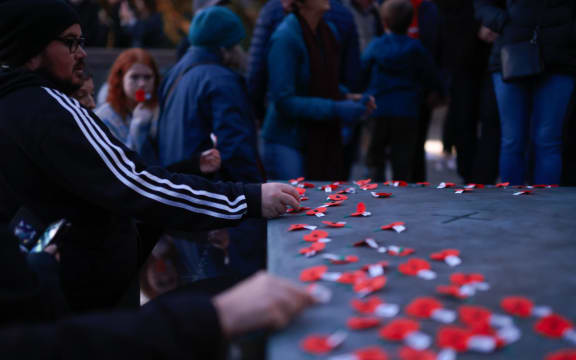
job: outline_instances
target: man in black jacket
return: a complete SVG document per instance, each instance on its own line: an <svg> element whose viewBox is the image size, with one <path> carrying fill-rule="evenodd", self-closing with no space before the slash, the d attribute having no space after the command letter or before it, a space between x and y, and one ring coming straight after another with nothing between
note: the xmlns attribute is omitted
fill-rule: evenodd
<svg viewBox="0 0 576 360"><path fill-rule="evenodd" d="M246 217L273 217L284 213L286 206L299 207L297 192L289 186L280 184L249 185L228 183L213 183L198 177L169 173L163 168L147 166L140 158L115 139L100 120L67 95L82 84L85 54L79 20L69 5L60 0L0 0L0 150L0 223L7 223L21 207L27 208L47 224L65 217L72 225L60 250L62 288L73 311L109 308L117 305L137 271L137 234L134 219L183 230L194 230L233 226Z"/></svg>

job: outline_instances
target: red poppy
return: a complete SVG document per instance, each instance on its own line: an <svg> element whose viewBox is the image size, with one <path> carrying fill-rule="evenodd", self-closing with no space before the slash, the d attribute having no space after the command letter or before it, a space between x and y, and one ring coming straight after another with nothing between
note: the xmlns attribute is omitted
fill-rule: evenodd
<svg viewBox="0 0 576 360"><path fill-rule="evenodd" d="M354 352L355 357L356 356L357 360L388 360L388 356L386 352L383 350L377 347L369 347L367 348L361 349Z"/></svg>
<svg viewBox="0 0 576 360"><path fill-rule="evenodd" d="M332 264L347 264L351 263L358 262L359 259L358 256L352 255L348 255L350 256L344 256L340 257L330 258L329 259Z"/></svg>
<svg viewBox="0 0 576 360"><path fill-rule="evenodd" d="M297 187L296 190L299 194L300 195L302 196L303 195L306 193L306 189L304 188Z"/></svg>
<svg viewBox="0 0 576 360"><path fill-rule="evenodd" d="M565 332L573 328L573 324L565 318L557 314L552 314L541 318L535 325L535 331L543 335L553 338L561 338Z"/></svg>
<svg viewBox="0 0 576 360"><path fill-rule="evenodd" d="M311 183L305 183L307 182L299 184L299 187L308 188L314 188L315 186L315 185Z"/></svg>
<svg viewBox="0 0 576 360"><path fill-rule="evenodd" d="M404 263L400 264L398 268L400 272L406 275L413 276L417 276L419 271L424 270L430 270L430 264L425 260L418 258L413 258Z"/></svg>
<svg viewBox="0 0 576 360"><path fill-rule="evenodd" d="M459 299L464 299L469 297L468 295L464 294L460 291L460 287L455 285L440 285L436 287L436 292L442 295L445 295L450 296Z"/></svg>
<svg viewBox="0 0 576 360"><path fill-rule="evenodd" d="M399 352L399 356L401 360L436 360L437 356L433 351L425 350L417 350L410 347L402 347Z"/></svg>
<svg viewBox="0 0 576 360"><path fill-rule="evenodd" d="M361 330L368 329L376 327L380 325L380 319L376 317L350 317L347 322L347 325L350 329L355 330Z"/></svg>
<svg viewBox="0 0 576 360"><path fill-rule="evenodd" d="M506 187L510 185L510 183L508 182L504 182L496 184L496 187L499 188Z"/></svg>
<svg viewBox="0 0 576 360"><path fill-rule="evenodd" d="M351 302L351 306L358 312L364 314L373 314L376 309L379 305L383 304L383 302L378 296L373 296L366 299L367 300L353 299Z"/></svg>
<svg viewBox="0 0 576 360"><path fill-rule="evenodd" d="M335 222L327 221L323 221L321 222L329 227L334 228L341 228L345 226L346 224L346 222Z"/></svg>
<svg viewBox="0 0 576 360"><path fill-rule="evenodd" d="M392 193L378 192L371 192L371 195L376 198L388 198L392 196Z"/></svg>
<svg viewBox="0 0 576 360"><path fill-rule="evenodd" d="M430 318L433 312L443 308L442 303L435 299L431 297L420 297L415 299L407 305L405 309L406 313L412 316L420 318Z"/></svg>
<svg viewBox="0 0 576 360"><path fill-rule="evenodd" d="M466 325L473 328L479 325L484 325L490 323L490 319L492 315L491 311L487 308L481 306L463 305L458 309L459 317L460 321Z"/></svg>
<svg viewBox="0 0 576 360"><path fill-rule="evenodd" d="M299 183L305 180L305 178L304 177L300 177L296 179L293 179L289 180L289 183L294 185Z"/></svg>
<svg viewBox="0 0 576 360"><path fill-rule="evenodd" d="M316 242L322 239L327 238L329 234L325 231L323 230L313 230L308 234L304 235L303 239L308 242Z"/></svg>
<svg viewBox="0 0 576 360"><path fill-rule="evenodd" d="M355 181L355 185L356 184L359 186L363 186L368 184L373 180L370 178L368 179L367 179Z"/></svg>
<svg viewBox="0 0 576 360"><path fill-rule="evenodd" d="M342 201L337 201L335 202L330 202L324 203L324 207L340 206L342 203Z"/></svg>
<svg viewBox="0 0 576 360"><path fill-rule="evenodd" d="M379 185L375 183L373 184L367 184L360 187L363 190L375 190L378 186Z"/></svg>
<svg viewBox="0 0 576 360"><path fill-rule="evenodd" d="M289 213L294 213L292 214L299 213L305 211L310 210L310 207L302 207L298 208L288 208L286 212Z"/></svg>
<svg viewBox="0 0 576 360"><path fill-rule="evenodd" d="M455 249L446 249L439 252L433 253L430 256L431 260L444 261L445 258L449 256L458 256L460 255L460 251Z"/></svg>
<svg viewBox="0 0 576 360"><path fill-rule="evenodd" d="M315 226L313 226L306 224L293 224L289 227L288 231L307 230L305 229L315 228Z"/></svg>
<svg viewBox="0 0 576 360"><path fill-rule="evenodd" d="M471 273L467 274L463 273L455 273L450 276L450 278L451 282L456 285L461 286L472 283L477 282L484 282L485 280L483 275L478 273Z"/></svg>
<svg viewBox="0 0 576 360"><path fill-rule="evenodd" d="M358 270L357 271L347 272L342 273L339 279L338 280L339 283L350 284L354 284L359 281L366 278L367 276L365 272Z"/></svg>
<svg viewBox="0 0 576 360"><path fill-rule="evenodd" d="M307 255L313 255L325 249L326 244L321 242L314 242L310 247L302 248L299 250L300 254Z"/></svg>
<svg viewBox="0 0 576 360"><path fill-rule="evenodd" d="M381 226L381 230L395 230L394 228L398 226L403 226L406 224L403 222L395 222L387 225Z"/></svg>
<svg viewBox="0 0 576 360"><path fill-rule="evenodd" d="M366 212L366 207L364 203L363 202L359 202L355 213L350 214L350 216L355 217L364 216L369 213Z"/></svg>
<svg viewBox="0 0 576 360"><path fill-rule="evenodd" d="M440 348L447 348L452 349L458 352L465 352L468 348L468 342L472 334L468 330L452 326L443 326L437 333L437 346Z"/></svg>
<svg viewBox="0 0 576 360"><path fill-rule="evenodd" d="M313 216L317 215L318 214L323 214L325 213L327 209L324 207L318 207L320 208L313 209L306 212L306 215Z"/></svg>
<svg viewBox="0 0 576 360"><path fill-rule="evenodd" d="M328 196L328 199L333 201L337 201L340 202L348 199L349 198L345 195L339 194L335 194Z"/></svg>
<svg viewBox="0 0 576 360"><path fill-rule="evenodd" d="M333 350L333 346L329 343L328 338L330 337L323 335L311 335L302 341L300 345L303 350L309 353L314 354L325 354Z"/></svg>
<svg viewBox="0 0 576 360"><path fill-rule="evenodd" d="M322 266L311 267L307 269L304 269L300 274L300 280L304 282L308 282L317 281L321 279L323 274L327 273L327 266L322 265Z"/></svg>
<svg viewBox="0 0 576 360"><path fill-rule="evenodd" d="M576 360L576 350L574 349L563 349L547 355L544 360Z"/></svg>
<svg viewBox="0 0 576 360"><path fill-rule="evenodd" d="M532 301L525 297L517 296L510 296L503 299L500 304L504 311L513 315L524 317L529 317L532 313L534 305Z"/></svg>
<svg viewBox="0 0 576 360"><path fill-rule="evenodd" d="M380 276L372 278L360 278L355 281L354 286L354 291L358 293L371 293L379 290L383 288L387 282L387 278L384 276Z"/></svg>
<svg viewBox="0 0 576 360"><path fill-rule="evenodd" d="M416 321L410 319L402 318L398 318L393 320L383 327L379 332L380 336L388 340L395 341L401 341L405 339L408 335L417 331L420 329L420 324Z"/></svg>

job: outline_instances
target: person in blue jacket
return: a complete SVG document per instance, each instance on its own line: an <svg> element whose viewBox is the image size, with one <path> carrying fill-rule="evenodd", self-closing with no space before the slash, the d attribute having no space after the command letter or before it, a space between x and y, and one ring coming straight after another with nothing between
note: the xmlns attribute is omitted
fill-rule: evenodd
<svg viewBox="0 0 576 360"><path fill-rule="evenodd" d="M376 181L383 181L387 157L391 160L394 179L414 182L414 171L418 152L419 116L424 90L434 90L439 96L442 91L442 84L430 54L419 40L408 37L408 29L412 20L414 8L409 0L387 0L382 6L382 19L386 29L386 34L373 40L367 47L362 58L364 71L369 81L367 93L375 97L377 108L373 114L374 118L373 129L368 154L368 164L373 170L372 178ZM389 145L389 157L387 149Z"/></svg>
<svg viewBox="0 0 576 360"><path fill-rule="evenodd" d="M199 11L193 19L188 36L191 46L185 55L168 74L160 89L161 114L158 133L159 157L162 165L167 166L182 162L216 146L221 153L221 167L215 177L220 180L249 183L256 183L265 181L257 147L257 133L255 121L243 78L233 69L238 58L237 48L246 33L239 17L225 7L213 6ZM196 236L207 236L209 241L204 243L193 243L176 239L175 243L184 261L183 278L186 283L202 279L228 275L231 271L248 275L266 266L266 222L261 220L249 221L235 228ZM244 237L251 240L240 244L233 240ZM212 143L211 134L215 135L218 144ZM230 240L230 246L222 245Z"/></svg>
<svg viewBox="0 0 576 360"><path fill-rule="evenodd" d="M268 0L260 11L250 44L247 79L249 91L256 114L260 117L265 117L266 97L268 80L267 57L270 39L275 30L289 13L289 9L294 0ZM358 73L360 66L360 55L358 34L352 13L338 0L331 0L329 9L324 16L325 20L333 24L338 30L342 51L342 64L341 69L342 83L352 91L359 91L361 83Z"/></svg>
<svg viewBox="0 0 576 360"><path fill-rule="evenodd" d="M245 36L245 30L239 18L231 11L223 7L209 7L196 15L190 27L189 40L192 45L186 54L171 70L162 84L160 90L161 115L159 121L158 139L160 163L165 166L176 163L213 147L212 132L216 137L222 161L220 175L230 181L259 182L264 179L258 162L256 128L244 81L230 66L235 57L234 48Z"/></svg>
<svg viewBox="0 0 576 360"><path fill-rule="evenodd" d="M373 99L363 99L361 95L348 93L339 83L340 77L340 45L337 39L336 29L323 20L323 15L330 7L329 0L300 0L293 3L293 13L285 18L271 38L268 56L269 90L269 104L262 133L265 145L265 165L270 177L274 179L287 179L300 176L318 180L335 180L344 179L341 129L343 125L353 124L359 119L373 110Z"/></svg>

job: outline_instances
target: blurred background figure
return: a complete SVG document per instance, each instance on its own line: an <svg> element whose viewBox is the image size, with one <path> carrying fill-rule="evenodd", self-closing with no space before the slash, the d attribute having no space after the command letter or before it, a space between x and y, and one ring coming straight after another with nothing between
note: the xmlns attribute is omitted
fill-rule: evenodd
<svg viewBox="0 0 576 360"><path fill-rule="evenodd" d="M450 99L448 113L444 127L443 139L445 152L451 155L453 148L456 152L458 173L465 183L494 184L498 177L498 161L500 141L500 127L496 102L491 76L488 70L488 62L492 44L497 36L489 29L481 25L474 17L474 0L436 0L440 13L439 44L439 65L444 73Z"/></svg>
<svg viewBox="0 0 576 360"><path fill-rule="evenodd" d="M250 44L250 52L247 77L249 90L254 110L259 121L263 122L268 102L268 77L267 58L271 36L278 26L289 12L294 0L268 0L260 12ZM324 15L325 20L334 25L338 34L337 39L340 44L341 52L340 81L350 92L359 92L361 88L359 39L357 29L353 15L339 0L330 0L330 8ZM343 172L346 178L349 176L353 163L357 159L359 137L357 124L342 127L342 139L344 147Z"/></svg>
<svg viewBox="0 0 576 360"><path fill-rule="evenodd" d="M343 0L343 3L349 11L353 14L356 27L358 31L359 46L361 53L374 37L382 35L383 31L383 26L380 18L378 1L374 0Z"/></svg>
<svg viewBox="0 0 576 360"><path fill-rule="evenodd" d="M498 35L495 41L490 62L501 121L502 137L500 160L500 174L502 181L509 182L513 185L521 185L526 183L545 184L560 184L562 170L562 134L563 124L574 87L576 71L576 29L574 25L576 2L569 0L546 1L534 0L519 0L512 2L493 0L476 0L476 15L483 25ZM527 156L530 152L533 156L533 169L528 165ZM541 66L528 66L533 64Z"/></svg>
<svg viewBox="0 0 576 360"><path fill-rule="evenodd" d="M382 20L386 29L386 34L372 41L363 54L363 67L369 81L367 93L375 97L377 106L373 121L367 163L372 169L371 177L375 181L384 181L386 165L390 160L394 179L416 182L414 177L419 145L420 105L424 100L423 95L431 92L430 101L432 106L439 102L443 89L439 74L429 53L418 40L408 37L408 31L413 18L414 8L409 0L387 0L381 7Z"/></svg>
<svg viewBox="0 0 576 360"><path fill-rule="evenodd" d="M157 8L156 0L133 0L133 8L128 1L122 1L119 10L120 19L123 30L130 38L130 47L151 48L164 48L173 46L164 34L164 23L162 15Z"/></svg>
<svg viewBox="0 0 576 360"><path fill-rule="evenodd" d="M159 85L160 77L156 63L149 53L142 49L130 49L122 52L112 66L108 80L108 93L106 103L98 107L95 112L109 128L113 135L131 149L137 152L149 163L157 163L156 148L156 142L158 107L157 89Z"/></svg>
<svg viewBox="0 0 576 360"><path fill-rule="evenodd" d="M337 179L344 179L342 127L345 123L353 127L355 122L372 111L374 107L373 99L362 99L361 95L342 92L340 64L341 55L337 29L323 20L323 16L330 8L330 2L326 0L305 0L292 3L292 14L286 17L271 38L268 55L268 84L269 104L263 129L265 165L271 179L288 179L300 176L318 180Z"/></svg>
<svg viewBox="0 0 576 360"><path fill-rule="evenodd" d="M85 70L84 73L84 82L81 88L76 91L72 94L72 97L79 101L82 106L89 110L93 111L96 107L95 96L95 88L92 74Z"/></svg>

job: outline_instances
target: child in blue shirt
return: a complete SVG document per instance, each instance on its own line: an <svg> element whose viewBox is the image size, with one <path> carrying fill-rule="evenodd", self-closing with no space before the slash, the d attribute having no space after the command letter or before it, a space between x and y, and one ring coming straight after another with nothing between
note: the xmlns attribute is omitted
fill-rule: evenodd
<svg viewBox="0 0 576 360"><path fill-rule="evenodd" d="M407 33L414 14L414 10L410 0L386 0L381 8L382 20L386 28L386 33L372 41L362 55L363 71L368 80L367 94L374 96L377 106L376 111L372 114L373 120L367 163L372 170L373 181L383 181L386 160L390 160L394 179L399 180L414 181L414 169L418 147L419 113L425 90L433 90L434 98L438 98L442 90L442 83L431 56L419 40L410 38Z"/></svg>

